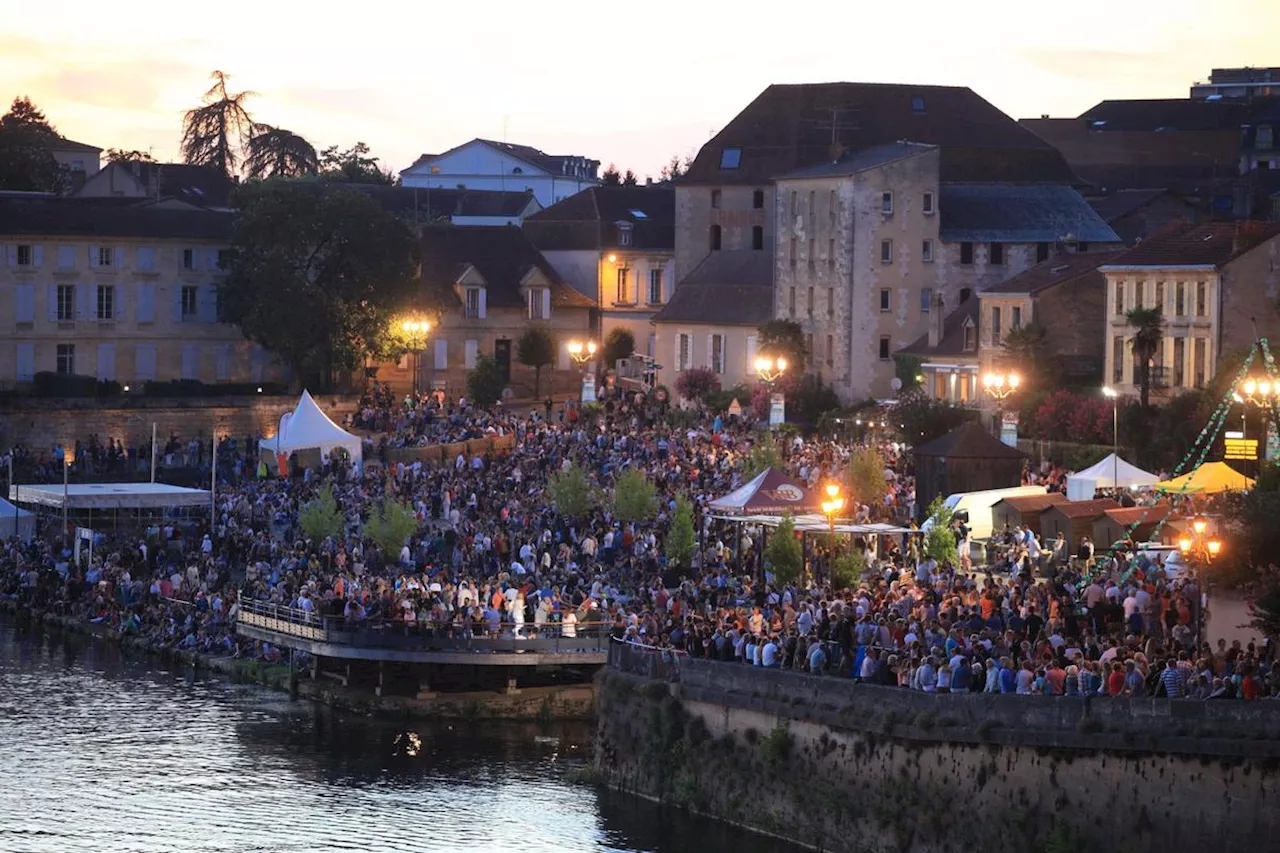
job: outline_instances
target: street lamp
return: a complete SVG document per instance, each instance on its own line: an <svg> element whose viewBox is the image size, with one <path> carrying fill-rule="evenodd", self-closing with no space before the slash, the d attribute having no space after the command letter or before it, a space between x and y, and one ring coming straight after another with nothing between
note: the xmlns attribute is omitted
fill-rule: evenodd
<svg viewBox="0 0 1280 853"><path fill-rule="evenodd" d="M1010 443L1005 439L1003 425L1003 401L1017 391L1021 383L1021 378L1014 372L1007 373L989 372L983 376L982 383L985 390L996 402L998 433L1005 443ZM1011 446L1016 446L1016 424Z"/></svg>
<svg viewBox="0 0 1280 853"><path fill-rule="evenodd" d="M1179 538L1178 543L1179 550L1189 561L1194 560L1196 569L1198 598L1196 602L1196 641L1197 645L1203 641L1203 611L1202 598L1204 594L1204 569L1219 555L1223 545L1222 541L1215 536L1205 537L1208 524L1203 516L1198 516L1193 519L1191 526L1193 535L1185 535Z"/></svg>
<svg viewBox="0 0 1280 853"><path fill-rule="evenodd" d="M1104 396L1111 399L1113 404L1113 488L1119 488L1118 483L1118 406L1119 394L1117 390L1109 386L1104 386L1102 392Z"/></svg>
<svg viewBox="0 0 1280 853"><path fill-rule="evenodd" d="M754 367L757 374L766 385L771 386L785 373L788 363L783 356L773 357L763 355L757 357L754 362ZM781 424L785 419L785 403L784 396L779 393L771 393L769 417L769 423L771 427Z"/></svg>
<svg viewBox="0 0 1280 853"><path fill-rule="evenodd" d="M412 389L415 395L419 394L420 370L420 352L425 343L425 336L431 327L429 321L412 319L402 322L402 328L409 338L410 348L414 355Z"/></svg>
<svg viewBox="0 0 1280 853"><path fill-rule="evenodd" d="M583 368L594 359L597 349L597 344L593 341L584 342L573 340L568 343L567 348L570 356L574 363ZM581 402L596 402L595 383L595 377L589 369L584 369L581 394Z"/></svg>
<svg viewBox="0 0 1280 853"><path fill-rule="evenodd" d="M828 517L831 540L831 554L833 560L835 555L835 539L834 522L836 514L844 507L845 500L840 494L840 485L835 482L830 482L824 487L829 500L822 501L821 506L823 513Z"/></svg>

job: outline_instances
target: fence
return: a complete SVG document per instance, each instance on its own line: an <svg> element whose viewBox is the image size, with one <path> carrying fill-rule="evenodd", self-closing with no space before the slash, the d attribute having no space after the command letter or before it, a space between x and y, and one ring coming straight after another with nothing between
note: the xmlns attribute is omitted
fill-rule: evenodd
<svg viewBox="0 0 1280 853"><path fill-rule="evenodd" d="M460 453L467 457L492 455L506 455L514 448L515 435L507 434L467 440L460 442L414 447L387 448L387 462L394 463L412 464L419 461L428 464L450 464ZM378 458L376 445L366 449L366 459Z"/></svg>
<svg viewBox="0 0 1280 853"><path fill-rule="evenodd" d="M608 663L609 668L655 680L675 682L680 680L682 658L687 658L687 653L619 640L614 640L610 643Z"/></svg>

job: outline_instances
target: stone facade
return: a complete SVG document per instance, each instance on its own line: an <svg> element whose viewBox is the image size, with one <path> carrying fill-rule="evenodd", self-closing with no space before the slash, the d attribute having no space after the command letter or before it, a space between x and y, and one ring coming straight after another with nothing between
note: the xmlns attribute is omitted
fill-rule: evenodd
<svg viewBox="0 0 1280 853"><path fill-rule="evenodd" d="M774 187L769 185L755 187L728 185L724 186L676 186L675 281L680 282L714 250L760 250L773 245L776 219L770 214L774 209ZM716 237L718 227L718 247L714 249Z"/></svg>

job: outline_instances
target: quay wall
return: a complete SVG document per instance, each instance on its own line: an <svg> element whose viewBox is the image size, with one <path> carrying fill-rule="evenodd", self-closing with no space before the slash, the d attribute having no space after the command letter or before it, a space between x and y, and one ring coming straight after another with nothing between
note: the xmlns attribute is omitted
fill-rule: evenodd
<svg viewBox="0 0 1280 853"><path fill-rule="evenodd" d="M859 685L851 681L699 661L682 661L675 681L624 672L613 655L610 668L598 676L595 772L607 784L822 850L872 853L982 850L986 853L1121 851L1155 853L1186 845L1251 846L1280 832L1280 816L1270 806L1280 787L1280 705L1266 703L1088 699L970 695L944 696Z"/></svg>

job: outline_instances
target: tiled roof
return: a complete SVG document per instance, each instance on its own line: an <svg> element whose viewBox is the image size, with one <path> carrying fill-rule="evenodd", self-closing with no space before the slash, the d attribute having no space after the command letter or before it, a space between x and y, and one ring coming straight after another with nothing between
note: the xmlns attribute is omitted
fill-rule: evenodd
<svg viewBox="0 0 1280 853"><path fill-rule="evenodd" d="M1059 152L968 88L837 82L769 86L703 146L681 184L765 184L777 176L832 160L832 141L846 150L860 151L906 139L941 146L941 174L945 181L1006 181L1073 182L1072 174Z"/></svg>
<svg viewBox="0 0 1280 853"><path fill-rule="evenodd" d="M343 184L349 188L366 194L376 199L385 210L409 219L418 218L422 223L449 219L456 216L508 218L518 218L528 207L534 195L528 191L511 191L391 186L370 184Z"/></svg>
<svg viewBox="0 0 1280 853"><path fill-rule="evenodd" d="M1161 503L1153 506L1112 509L1104 511L1107 517L1121 526L1127 526L1135 523L1142 524L1154 524L1162 521L1172 512L1173 508L1170 504Z"/></svg>
<svg viewBox="0 0 1280 853"><path fill-rule="evenodd" d="M579 155L552 155L530 146L479 138L476 138L439 154L422 154L402 174L421 164L443 157L475 142L479 142L553 175L564 175L572 173L566 171L566 161L585 160L591 177L595 177L595 168L599 166L599 162Z"/></svg>
<svg viewBox="0 0 1280 853"><path fill-rule="evenodd" d="M681 281L668 303L652 317L653 323L690 323L721 325L758 326L773 318L774 306L772 280L773 266L773 253L769 251L736 250L713 252Z"/></svg>
<svg viewBox="0 0 1280 853"><path fill-rule="evenodd" d="M1093 518L1101 516L1108 510L1119 509L1120 505L1114 500L1108 498L1083 501L1070 501L1049 508L1046 512L1055 511L1070 519Z"/></svg>
<svg viewBox="0 0 1280 853"><path fill-rule="evenodd" d="M1098 215L1083 197L1071 187L1060 185L944 184L940 192L940 237L947 242L998 242L1021 243L1057 242L1072 234L1079 240L1094 243L1119 243L1121 239Z"/></svg>
<svg viewBox="0 0 1280 853"><path fill-rule="evenodd" d="M1122 189L1105 196L1089 199L1089 203L1106 223L1111 224L1169 193L1168 189L1160 188L1151 189Z"/></svg>
<svg viewBox="0 0 1280 853"><path fill-rule="evenodd" d="M893 162L937 150L937 146L903 141L874 147L858 151L845 152L840 158L829 162L801 168L777 177L778 180L851 175Z"/></svg>
<svg viewBox="0 0 1280 853"><path fill-rule="evenodd" d="M619 246L619 222L631 223L632 237L629 248L673 251L675 242L675 192L669 185L646 187L591 187L526 218L524 225L526 232L541 250L594 250Z"/></svg>
<svg viewBox="0 0 1280 853"><path fill-rule="evenodd" d="M520 289L521 282L532 268L538 268L551 284L552 308L590 308L596 304L568 285L520 230L514 226L475 226L431 225L423 228L420 243L423 288L426 294L447 304L454 304L458 301L453 287L467 266L473 266L486 283L486 302L489 307L521 308L526 304Z"/></svg>
<svg viewBox="0 0 1280 853"><path fill-rule="evenodd" d="M59 138L57 144L52 146L53 150L60 151L79 151L89 153L99 153L103 150L99 147L63 138Z"/></svg>
<svg viewBox="0 0 1280 853"><path fill-rule="evenodd" d="M1198 225L1175 224L1152 236L1112 260L1109 265L1117 267L1144 266L1220 266L1280 235L1280 223L1274 222L1210 223Z"/></svg>
<svg viewBox="0 0 1280 853"><path fill-rule="evenodd" d="M1094 284L1105 289L1105 276L1098 272L1098 268L1113 261L1126 250L1109 252L1064 253L1038 264L1005 281L986 289L983 294L1037 294L1052 287L1087 276L1091 277L1089 281L1080 284Z"/></svg>
<svg viewBox="0 0 1280 853"><path fill-rule="evenodd" d="M1158 99L1104 100L1080 116L1095 130L1101 132L1128 131L1203 131L1233 129L1275 116L1280 112L1280 97L1258 97L1250 99L1225 99L1213 101L1198 99Z"/></svg>
<svg viewBox="0 0 1280 853"><path fill-rule="evenodd" d="M1006 497L999 502L1020 513L1033 512L1041 512L1053 506L1068 502L1066 495L1060 492L1049 492L1042 495L1030 495Z"/></svg>
<svg viewBox="0 0 1280 853"><path fill-rule="evenodd" d="M229 207L235 184L216 168L180 163L152 163L136 161L119 161L107 167L126 170L150 192L152 186L158 184L158 196L177 199L187 203L203 207L224 208Z"/></svg>
<svg viewBox="0 0 1280 853"><path fill-rule="evenodd" d="M1008 446L993 436L986 428L974 423L969 423L948 434L916 447L912 451L915 457L945 457L949 459L1026 459L1026 454L1016 448Z"/></svg>
<svg viewBox="0 0 1280 853"><path fill-rule="evenodd" d="M900 351L905 355L920 356L927 358L941 356L961 356L977 359L978 353L976 348L979 317L979 299L971 297L944 318L943 334L937 347L930 347L928 334L923 335L909 346ZM964 350L964 327L966 319L973 323L975 348L970 350ZM938 310L936 305L933 310Z"/></svg>
<svg viewBox="0 0 1280 853"><path fill-rule="evenodd" d="M235 216L228 212L205 210L166 210L134 198L26 198L0 197L0 236L19 235L154 238L158 239L183 238L230 241Z"/></svg>

